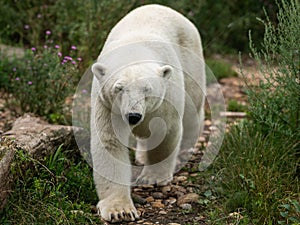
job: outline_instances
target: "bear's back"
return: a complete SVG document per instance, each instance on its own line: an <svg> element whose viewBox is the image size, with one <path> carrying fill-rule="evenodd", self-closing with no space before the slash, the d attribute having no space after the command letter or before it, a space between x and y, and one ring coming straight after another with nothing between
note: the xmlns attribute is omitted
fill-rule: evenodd
<svg viewBox="0 0 300 225"><path fill-rule="evenodd" d="M168 7L159 5L151 4L152 5L147 5L136 8L119 21L111 31L107 39L107 43L114 41L121 41L127 42L140 41L155 40L173 43L189 48L193 46L193 48L201 42L199 33L196 28L189 20L179 13L172 9Z"/></svg>

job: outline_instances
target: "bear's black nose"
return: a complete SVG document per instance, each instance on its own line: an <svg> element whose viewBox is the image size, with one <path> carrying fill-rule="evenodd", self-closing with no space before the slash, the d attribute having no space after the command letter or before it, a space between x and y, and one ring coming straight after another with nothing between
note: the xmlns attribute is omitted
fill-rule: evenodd
<svg viewBox="0 0 300 225"><path fill-rule="evenodd" d="M142 116L141 114L137 113L129 113L125 115L127 120L128 120L129 124L131 125L135 125L141 120Z"/></svg>

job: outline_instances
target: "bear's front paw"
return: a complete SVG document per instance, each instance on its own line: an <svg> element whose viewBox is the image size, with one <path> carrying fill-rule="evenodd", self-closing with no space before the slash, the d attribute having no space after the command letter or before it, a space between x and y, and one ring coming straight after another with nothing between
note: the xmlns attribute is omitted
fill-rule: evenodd
<svg viewBox="0 0 300 225"><path fill-rule="evenodd" d="M124 201L120 200L110 199L102 199L97 205L98 213L102 218L103 219L109 222L115 222L130 221L134 221L139 218L139 215L131 200Z"/></svg>

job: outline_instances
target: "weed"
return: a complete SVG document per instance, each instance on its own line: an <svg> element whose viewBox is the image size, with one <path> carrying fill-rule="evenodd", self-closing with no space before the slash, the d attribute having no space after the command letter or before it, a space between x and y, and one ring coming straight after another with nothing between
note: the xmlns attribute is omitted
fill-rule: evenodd
<svg viewBox="0 0 300 225"><path fill-rule="evenodd" d="M51 35L50 31L46 32L47 40L43 47L33 47L27 50L23 58L16 58L9 60L5 60L1 62L2 66L0 72L3 75L1 79L4 81L0 87L14 96L7 97L7 104L11 109L16 110L18 114L22 114L26 112L34 113L38 115L47 117L50 122L70 123L70 115L69 111L70 103L66 102L67 97L73 94L74 91L79 78L78 64L80 64L81 58L76 56L77 54L76 49L70 49L68 56L63 56L59 45L52 44L49 36ZM0 58L6 58L3 54Z"/></svg>
<svg viewBox="0 0 300 225"><path fill-rule="evenodd" d="M237 126L231 128L231 132L226 137L223 147L215 164L217 170L222 171L219 175L220 186L222 186L227 197L225 204L227 212L234 212L241 208L253 219L256 219L261 224L268 224L269 221L276 223L280 216L278 209L281 201L287 197L294 194L299 193L299 181L295 179L296 169L295 165L299 164L299 159L295 157L297 146L300 143L292 137L288 137L279 139L275 131L269 130L268 136L259 132L256 125L250 122L245 122Z"/></svg>
<svg viewBox="0 0 300 225"><path fill-rule="evenodd" d="M6 207L0 214L0 224L6 225L13 224L96 224L100 224L98 216L95 216L91 210L90 202L94 202L97 198L92 180L92 172L90 167L84 162L78 162L74 156L80 153L74 150L66 151L61 145L54 155L46 158L42 163L32 158L26 153L22 151L17 151L15 163L12 167L12 173L16 175L19 179L15 183L14 191L11 195Z"/></svg>
<svg viewBox="0 0 300 225"><path fill-rule="evenodd" d="M300 72L299 68L300 62L300 51L299 47L300 39L300 32L299 28L300 20L300 6L299 1L281 1L278 17L278 25L276 26L269 21L263 22L265 26L265 34L263 42L263 49L259 52L254 46L251 40L250 44L253 57L260 65L259 69L264 78L257 87L248 86L247 93L249 97L249 101L250 105L249 110L251 116L257 124L262 125L258 128L267 134L270 129L276 131L280 134L286 136L297 135L294 137L300 139L299 133L300 127L300 82L299 84Z"/></svg>

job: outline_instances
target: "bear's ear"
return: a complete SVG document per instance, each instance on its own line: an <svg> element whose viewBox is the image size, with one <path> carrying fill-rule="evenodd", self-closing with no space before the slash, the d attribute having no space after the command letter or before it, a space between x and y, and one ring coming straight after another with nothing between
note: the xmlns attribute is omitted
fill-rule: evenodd
<svg viewBox="0 0 300 225"><path fill-rule="evenodd" d="M106 69L102 64L98 63L94 63L91 68L92 71L95 76L99 79L101 79L101 77L105 76L106 72Z"/></svg>
<svg viewBox="0 0 300 225"><path fill-rule="evenodd" d="M165 65L159 68L159 75L164 78L169 79L173 71L173 68L172 67L168 65Z"/></svg>

